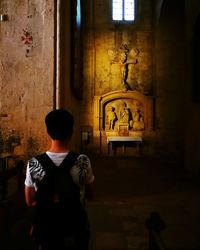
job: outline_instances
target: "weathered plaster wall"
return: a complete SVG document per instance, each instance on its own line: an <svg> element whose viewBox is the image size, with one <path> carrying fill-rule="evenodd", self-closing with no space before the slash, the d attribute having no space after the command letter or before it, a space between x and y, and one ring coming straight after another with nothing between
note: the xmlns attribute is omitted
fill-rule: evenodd
<svg viewBox="0 0 200 250"><path fill-rule="evenodd" d="M32 0L28 1L22 0L2 0L0 3L0 13L8 14L8 20L0 23L0 143L0 154L4 151L21 155L26 154L31 155L39 151L43 150L47 143L47 138L45 134L43 119L46 113L53 108L53 79L54 57L54 1L42 0Z"/></svg>

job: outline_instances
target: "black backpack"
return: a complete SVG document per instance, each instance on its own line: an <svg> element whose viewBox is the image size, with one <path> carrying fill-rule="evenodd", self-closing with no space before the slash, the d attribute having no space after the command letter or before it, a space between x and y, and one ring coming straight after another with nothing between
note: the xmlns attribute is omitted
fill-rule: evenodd
<svg viewBox="0 0 200 250"><path fill-rule="evenodd" d="M46 240L52 237L56 238L60 241L63 238L68 235L73 235L78 234L82 231L87 227L87 216L85 211L80 201L80 191L79 187L75 184L70 173L71 168L75 163L79 154L70 151L63 161L60 166L56 166L48 156L46 153L40 155L36 157L36 158L42 166L46 173L45 175L39 184L36 194L36 203L34 220L33 227L33 235L37 241Z"/></svg>

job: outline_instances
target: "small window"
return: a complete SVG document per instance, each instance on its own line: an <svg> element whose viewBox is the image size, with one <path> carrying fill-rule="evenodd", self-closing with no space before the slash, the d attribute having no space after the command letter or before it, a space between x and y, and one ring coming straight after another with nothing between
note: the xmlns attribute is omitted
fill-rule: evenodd
<svg viewBox="0 0 200 250"><path fill-rule="evenodd" d="M134 21L135 19L135 0L112 0L112 19L115 21Z"/></svg>
<svg viewBox="0 0 200 250"><path fill-rule="evenodd" d="M79 0L77 1L76 14L76 21L79 28L81 25L81 1Z"/></svg>

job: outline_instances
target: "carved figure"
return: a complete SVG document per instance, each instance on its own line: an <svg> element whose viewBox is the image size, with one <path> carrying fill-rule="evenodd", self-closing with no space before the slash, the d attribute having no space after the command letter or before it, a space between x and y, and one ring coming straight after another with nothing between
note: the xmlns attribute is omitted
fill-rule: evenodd
<svg viewBox="0 0 200 250"><path fill-rule="evenodd" d="M113 130L114 129L115 121L117 120L117 116L115 112L114 111L114 107L111 106L109 111L107 113L108 124L109 126L108 125L109 130Z"/></svg>
<svg viewBox="0 0 200 250"><path fill-rule="evenodd" d="M120 111L120 123L124 123L129 124L129 111L127 107L127 104L124 102L122 106L122 109Z"/></svg>
<svg viewBox="0 0 200 250"><path fill-rule="evenodd" d="M132 117L133 115L133 130L143 130L144 128L144 122L143 117L140 110L138 108L137 110L133 112Z"/></svg>
<svg viewBox="0 0 200 250"><path fill-rule="evenodd" d="M137 58L136 58L139 53L139 50L135 48L131 49L130 53L127 44L122 44L120 48L120 52L117 60L114 52L110 50L108 53L109 56L111 60L111 64L114 63L119 63L120 67L121 75L121 82L124 90L129 90L131 89L127 81L128 73L128 68L129 64L137 64Z"/></svg>
<svg viewBox="0 0 200 250"><path fill-rule="evenodd" d="M124 52L123 51L120 55L120 60L119 60L121 75L121 82L124 87L128 89L127 80L128 73L128 69L127 54Z"/></svg>
<svg viewBox="0 0 200 250"><path fill-rule="evenodd" d="M125 102L124 101L119 111L119 116L118 131L119 135L128 136L130 128L129 124L130 120L130 112L127 106L127 103Z"/></svg>

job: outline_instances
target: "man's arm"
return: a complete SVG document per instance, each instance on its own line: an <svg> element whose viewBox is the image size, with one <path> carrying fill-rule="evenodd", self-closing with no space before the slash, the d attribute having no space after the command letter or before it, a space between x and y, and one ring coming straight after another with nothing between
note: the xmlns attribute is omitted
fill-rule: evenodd
<svg viewBox="0 0 200 250"><path fill-rule="evenodd" d="M25 200L27 205L31 207L35 205L36 203L35 198L35 194L36 192L34 187L29 187L25 185Z"/></svg>

